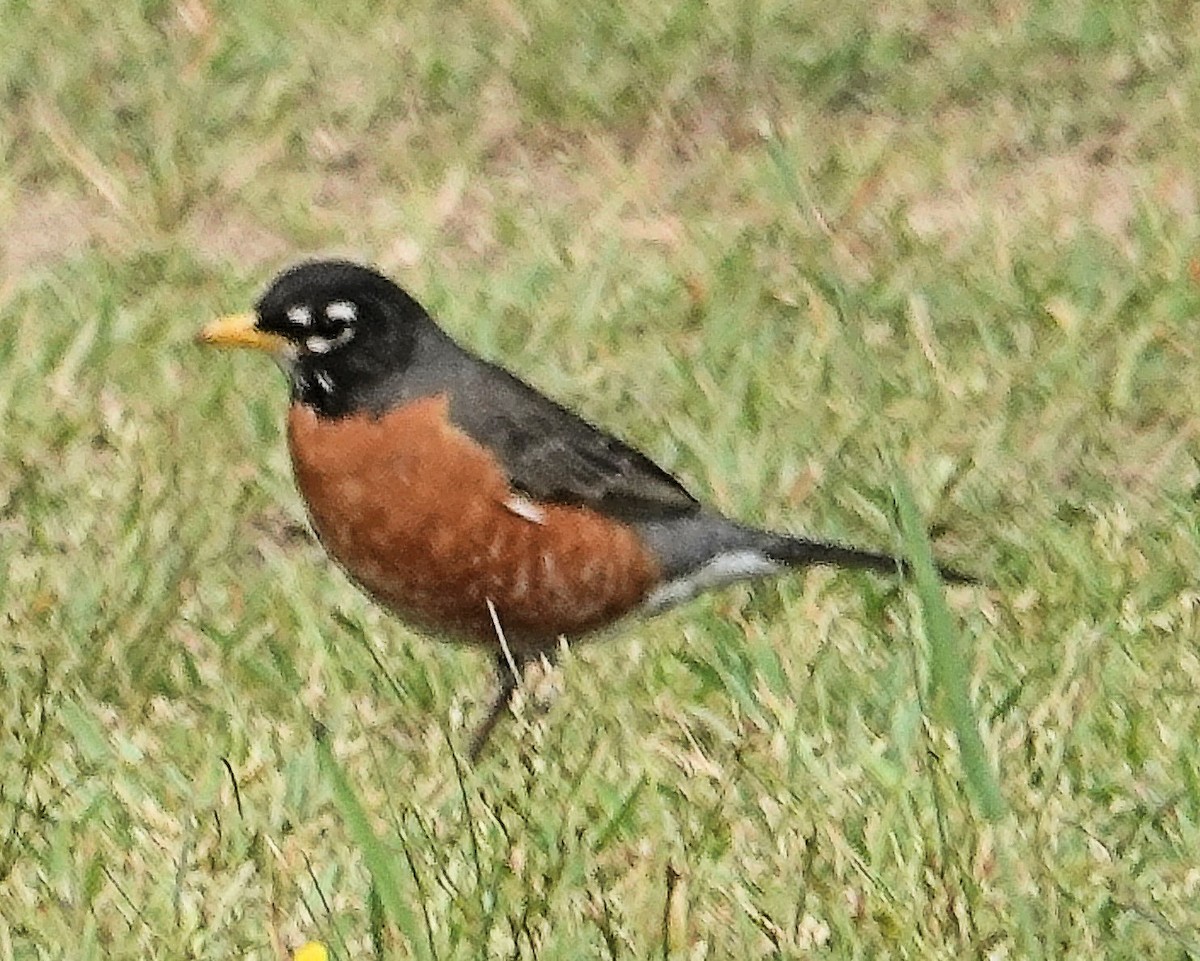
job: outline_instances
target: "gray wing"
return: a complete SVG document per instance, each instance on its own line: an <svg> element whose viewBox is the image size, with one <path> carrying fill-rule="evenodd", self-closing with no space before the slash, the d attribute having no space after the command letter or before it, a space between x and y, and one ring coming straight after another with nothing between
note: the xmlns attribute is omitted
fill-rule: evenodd
<svg viewBox="0 0 1200 961"><path fill-rule="evenodd" d="M486 374L471 377L467 383L457 383L453 389L450 414L456 426L490 450L506 470L514 487L536 500L587 506L624 521L642 520L686 514L699 510L699 504L677 479L634 448L594 426L538 392L503 369L475 361Z"/></svg>

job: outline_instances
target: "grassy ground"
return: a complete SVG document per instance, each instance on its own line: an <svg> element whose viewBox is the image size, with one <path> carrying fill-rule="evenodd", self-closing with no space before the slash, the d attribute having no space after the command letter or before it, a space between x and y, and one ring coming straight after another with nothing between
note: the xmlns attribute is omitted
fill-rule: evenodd
<svg viewBox="0 0 1200 961"><path fill-rule="evenodd" d="M536 0L362 5L336 14L306 3L140 2L113 5L8 3L0 6L0 612L0 959L282 958L310 937L326 942L335 958L1200 957L1200 591L1199 197L1200 20L1192 3L1058 2L827 4L655 2L594 10ZM753 590L731 590L567 655L548 711L526 704L475 770L456 762L492 681L480 656L419 638L372 607L328 564L306 531L281 440L284 384L260 358L201 353L189 337L212 314L246 306L281 264L331 250L378 263L420 296L458 337L640 444L706 498L746 519L894 549L893 464L904 474L942 555L991 582L947 595L984 743L1007 807L993 819L972 799L951 725L932 696L926 618L911 587L825 570Z"/></svg>

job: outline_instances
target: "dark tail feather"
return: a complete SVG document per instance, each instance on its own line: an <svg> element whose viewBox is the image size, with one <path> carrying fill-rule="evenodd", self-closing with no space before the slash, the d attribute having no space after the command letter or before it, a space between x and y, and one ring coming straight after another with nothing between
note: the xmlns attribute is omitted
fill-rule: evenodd
<svg viewBox="0 0 1200 961"><path fill-rule="evenodd" d="M824 565L852 569L870 570L893 575L899 571L907 573L912 569L907 561L885 554L861 550L836 544L780 535L765 551L770 559L796 567ZM937 570L942 579L948 583L969 584L979 584L979 579L938 563Z"/></svg>

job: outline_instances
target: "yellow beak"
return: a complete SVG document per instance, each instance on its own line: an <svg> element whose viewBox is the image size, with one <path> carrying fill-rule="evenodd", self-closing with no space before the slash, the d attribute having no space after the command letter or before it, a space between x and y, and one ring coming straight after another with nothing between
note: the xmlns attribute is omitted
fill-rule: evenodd
<svg viewBox="0 0 1200 961"><path fill-rule="evenodd" d="M224 347L243 347L265 351L276 355L288 353L292 348L286 338L276 334L260 330L256 325L256 316L252 313L243 313L219 318L204 326L197 336L198 341L205 344Z"/></svg>

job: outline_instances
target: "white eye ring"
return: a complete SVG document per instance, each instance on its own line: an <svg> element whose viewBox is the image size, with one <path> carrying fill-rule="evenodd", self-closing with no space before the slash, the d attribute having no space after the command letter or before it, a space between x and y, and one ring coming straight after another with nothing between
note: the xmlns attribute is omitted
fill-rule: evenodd
<svg viewBox="0 0 1200 961"><path fill-rule="evenodd" d="M333 301L326 305L325 310L325 314L328 319L335 322L348 323L354 322L357 318L357 309L354 303L347 301Z"/></svg>
<svg viewBox="0 0 1200 961"><path fill-rule="evenodd" d="M307 327L312 325L312 316L311 309L306 305L296 305L287 309L286 314L288 320L293 324L300 327Z"/></svg>
<svg viewBox="0 0 1200 961"><path fill-rule="evenodd" d="M305 344L308 351L315 354L324 354L343 345L352 339L354 335L354 328L347 326L340 331L335 337L329 338L319 335L312 335L306 339Z"/></svg>

